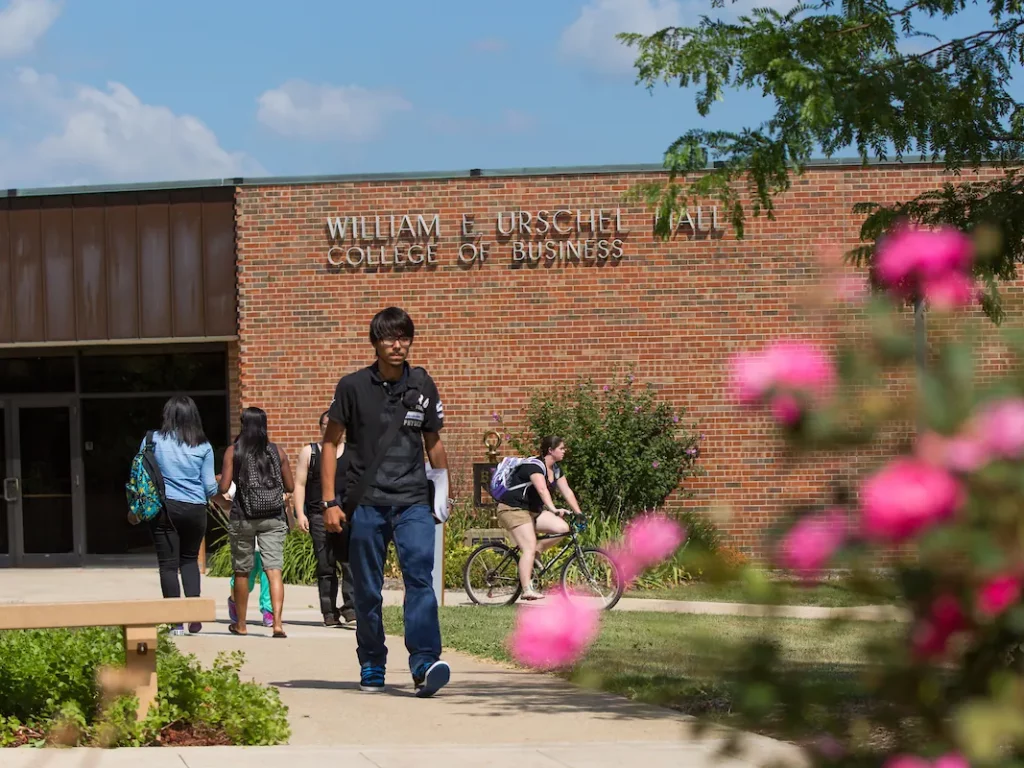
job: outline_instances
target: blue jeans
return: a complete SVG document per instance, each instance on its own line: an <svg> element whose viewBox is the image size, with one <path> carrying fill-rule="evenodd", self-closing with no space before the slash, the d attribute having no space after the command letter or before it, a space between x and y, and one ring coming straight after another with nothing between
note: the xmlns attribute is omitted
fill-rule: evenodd
<svg viewBox="0 0 1024 768"><path fill-rule="evenodd" d="M357 620L356 634L358 659L361 666L369 664L385 666L387 655L382 617L382 595L385 561L388 543L394 541L405 586L404 609L405 642L411 671L438 660L442 651L437 602L432 583L434 556L435 522L429 506L423 504L406 507L358 505L351 520L350 560L354 585L354 604Z"/></svg>

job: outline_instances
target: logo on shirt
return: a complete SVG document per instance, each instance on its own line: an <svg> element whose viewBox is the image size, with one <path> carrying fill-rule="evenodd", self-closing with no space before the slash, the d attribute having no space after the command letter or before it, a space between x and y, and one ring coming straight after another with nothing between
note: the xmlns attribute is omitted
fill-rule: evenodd
<svg viewBox="0 0 1024 768"><path fill-rule="evenodd" d="M424 420L424 413L420 410L408 410L403 421L404 426L416 429L422 429Z"/></svg>
<svg viewBox="0 0 1024 768"><path fill-rule="evenodd" d="M444 419L444 409L442 401L440 399L436 402L435 409L438 418L442 420Z"/></svg>

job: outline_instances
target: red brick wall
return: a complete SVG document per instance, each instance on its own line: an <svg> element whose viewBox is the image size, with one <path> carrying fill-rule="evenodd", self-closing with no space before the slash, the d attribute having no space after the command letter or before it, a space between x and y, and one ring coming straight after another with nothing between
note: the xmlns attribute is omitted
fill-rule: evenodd
<svg viewBox="0 0 1024 768"><path fill-rule="evenodd" d="M463 474L467 488L471 462L485 459L481 440L495 410L517 427L532 388L585 375L601 383L631 365L639 384L650 382L706 434L701 461L708 474L689 486L697 492L689 507L732 509L725 526L740 550L759 555L759 534L791 503L822 501L826 481L871 468L895 443L849 455L800 459L790 458L765 418L736 410L726 397L725 368L729 355L785 334L833 343L837 336L864 337L864 322L850 311L814 307L805 300L813 294L823 239L845 248L856 244L859 220L850 210L857 201L905 199L941 183L941 169L915 165L812 168L778 203L776 221L750 218L744 241L727 231L721 239L678 234L668 243L653 238L651 213L622 203L624 192L644 176L603 174L346 183L239 188L237 202L240 319L240 393L242 405L256 404L268 410L273 435L294 457L301 443L316 438L316 417L329 403L338 377L373 360L366 333L372 314L391 303L406 308L418 326L412 361L426 366L438 383L446 411L446 441L455 472ZM564 209L622 210L624 256L619 263L543 263L533 268L511 269L511 244L496 237L496 214L506 212ZM407 214L441 214L436 266L410 269L353 270L328 266L327 216ZM475 213L475 228L491 247L488 263L468 268L457 263L463 213ZM1020 290L1012 289L1008 304L1019 304ZM897 390L910 379L895 380Z"/></svg>

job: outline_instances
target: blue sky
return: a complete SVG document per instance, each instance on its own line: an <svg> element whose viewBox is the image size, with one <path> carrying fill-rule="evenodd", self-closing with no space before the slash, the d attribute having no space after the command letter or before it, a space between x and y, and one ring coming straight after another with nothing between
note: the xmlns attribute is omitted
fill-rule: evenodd
<svg viewBox="0 0 1024 768"><path fill-rule="evenodd" d="M0 188L236 176L327 174L660 162L665 146L690 127L729 128L762 120L769 112L757 94L733 94L704 121L696 113L691 92L661 86L652 93L635 84L630 52L611 38L615 32L693 23L711 5L693 0L518 0L514 4L460 0L392 0L387 4L330 0L174 0L0 0ZM792 0L740 0L727 14L758 5L787 6Z"/></svg>

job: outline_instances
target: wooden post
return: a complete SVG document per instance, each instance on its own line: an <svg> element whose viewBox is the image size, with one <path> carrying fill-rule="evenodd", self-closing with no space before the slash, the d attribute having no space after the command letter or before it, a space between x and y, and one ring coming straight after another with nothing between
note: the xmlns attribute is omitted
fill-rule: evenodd
<svg viewBox="0 0 1024 768"><path fill-rule="evenodd" d="M125 626L123 632L125 652L125 670L129 679L135 681L135 690L138 700L137 718L142 720L156 699L157 693L157 628L153 626Z"/></svg>

